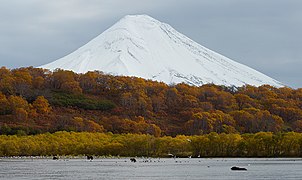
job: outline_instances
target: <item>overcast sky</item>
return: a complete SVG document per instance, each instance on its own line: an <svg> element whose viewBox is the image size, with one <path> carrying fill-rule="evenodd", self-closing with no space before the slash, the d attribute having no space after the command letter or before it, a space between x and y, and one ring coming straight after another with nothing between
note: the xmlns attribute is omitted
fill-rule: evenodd
<svg viewBox="0 0 302 180"><path fill-rule="evenodd" d="M302 88L302 0L296 0L63 0L0 0L0 66L5 66L9 68L14 68L28 66L38 66L53 61L70 53L86 43L101 33L127 14L147 14L160 21L168 23L178 31L184 34L202 45L207 47L236 61L249 66L293 88Z"/></svg>

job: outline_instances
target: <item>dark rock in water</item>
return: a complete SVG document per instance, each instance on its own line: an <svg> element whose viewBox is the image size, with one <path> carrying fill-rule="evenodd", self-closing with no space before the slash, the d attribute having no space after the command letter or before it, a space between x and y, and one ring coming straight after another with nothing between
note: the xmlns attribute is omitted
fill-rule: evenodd
<svg viewBox="0 0 302 180"><path fill-rule="evenodd" d="M131 158L130 161L132 162L136 162L136 159L135 158Z"/></svg>
<svg viewBox="0 0 302 180"><path fill-rule="evenodd" d="M233 170L239 170L246 171L248 169L245 168L234 166L230 169Z"/></svg>
<svg viewBox="0 0 302 180"><path fill-rule="evenodd" d="M87 160L93 160L93 156L88 156L87 154Z"/></svg>
<svg viewBox="0 0 302 180"><path fill-rule="evenodd" d="M54 155L53 160L58 160L59 159L56 155L55 157Z"/></svg>

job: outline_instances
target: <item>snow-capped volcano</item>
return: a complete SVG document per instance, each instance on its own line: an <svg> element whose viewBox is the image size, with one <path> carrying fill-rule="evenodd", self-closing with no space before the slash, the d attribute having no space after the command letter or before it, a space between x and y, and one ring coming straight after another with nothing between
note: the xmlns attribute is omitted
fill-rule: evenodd
<svg viewBox="0 0 302 180"><path fill-rule="evenodd" d="M135 76L164 82L168 84L185 82L185 83L198 86L203 84L212 83L219 85L234 86L240 86L248 84L257 86L267 84L278 87L283 86L283 84L257 71L242 64L236 62L226 57L204 47L182 34L178 32L169 25L161 22L147 15L127 15L111 27L95 38L69 55L40 67L52 70L57 68L69 70L80 73L97 70L116 75Z"/></svg>

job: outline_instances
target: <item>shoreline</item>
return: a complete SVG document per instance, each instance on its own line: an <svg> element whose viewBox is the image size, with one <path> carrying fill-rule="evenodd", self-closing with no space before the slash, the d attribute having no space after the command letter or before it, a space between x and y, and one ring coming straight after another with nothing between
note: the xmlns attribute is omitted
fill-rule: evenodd
<svg viewBox="0 0 302 180"><path fill-rule="evenodd" d="M105 156L93 156L94 160L97 159L129 159L130 161L130 158L143 159L301 159L302 161L302 157L191 157L193 158L187 157L143 157L139 157L133 156L135 157L131 157ZM77 160L77 159L82 160L87 160L87 156L61 156L57 155L59 156L4 156L0 157L0 161L3 159L46 159L53 160L53 157L58 157L59 159L57 160L62 160L66 159Z"/></svg>

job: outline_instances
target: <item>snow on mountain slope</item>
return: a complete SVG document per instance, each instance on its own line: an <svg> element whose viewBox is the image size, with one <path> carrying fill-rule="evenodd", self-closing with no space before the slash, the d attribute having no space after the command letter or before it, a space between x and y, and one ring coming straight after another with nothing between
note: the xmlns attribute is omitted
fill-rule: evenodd
<svg viewBox="0 0 302 180"><path fill-rule="evenodd" d="M135 76L164 82L168 84L185 82L185 83L198 86L203 84L212 83L219 85L234 86L241 86L247 84L258 86L267 84L278 87L284 86L283 84L253 69L232 60L204 47L182 34L178 32L169 25L158 21L147 15L127 15L111 27L79 49L64 57L41 67L52 70L59 68L69 70L80 73L97 70L116 75Z"/></svg>

